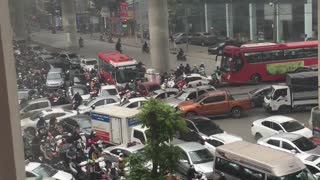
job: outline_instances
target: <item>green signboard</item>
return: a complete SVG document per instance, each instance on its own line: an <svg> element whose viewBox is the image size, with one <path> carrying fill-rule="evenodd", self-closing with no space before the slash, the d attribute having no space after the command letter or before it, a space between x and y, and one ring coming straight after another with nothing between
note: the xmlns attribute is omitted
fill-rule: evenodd
<svg viewBox="0 0 320 180"><path fill-rule="evenodd" d="M270 75L282 75L288 73L286 72L291 72L296 70L296 69L300 67L304 67L304 61L297 61L293 62L288 62L280 63L268 64L267 67L267 74Z"/></svg>

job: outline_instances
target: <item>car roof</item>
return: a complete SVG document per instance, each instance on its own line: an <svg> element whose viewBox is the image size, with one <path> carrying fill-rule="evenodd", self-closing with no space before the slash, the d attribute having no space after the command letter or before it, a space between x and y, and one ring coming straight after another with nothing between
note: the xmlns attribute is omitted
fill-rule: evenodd
<svg viewBox="0 0 320 180"><path fill-rule="evenodd" d="M153 92L160 94L158 93L171 92L179 92L179 90L175 88L168 88L164 89L160 89Z"/></svg>
<svg viewBox="0 0 320 180"><path fill-rule="evenodd" d="M50 101L46 98L37 98L39 99L35 99L28 101L28 104L31 104L39 102L43 102L43 101L47 102Z"/></svg>
<svg viewBox="0 0 320 180"><path fill-rule="evenodd" d="M220 134L216 134L209 136L209 139L217 139L225 143L230 143L238 141L242 141L243 139L241 137L234 135L226 133L218 133Z"/></svg>
<svg viewBox="0 0 320 180"><path fill-rule="evenodd" d="M275 115L277 116L271 116L264 119L262 120L266 120L278 123L280 123L278 124L294 120L295 122L296 120L290 117L279 115Z"/></svg>
<svg viewBox="0 0 320 180"><path fill-rule="evenodd" d="M193 88L187 88L182 91L189 92L194 92L198 90L198 91L201 90L205 90L211 88L215 88L213 86L209 85L202 85L204 86L200 86Z"/></svg>
<svg viewBox="0 0 320 180"><path fill-rule="evenodd" d="M320 163L320 156L318 155L313 154L313 155L308 154L304 153L297 153L296 155L304 164L308 164L316 166L316 165Z"/></svg>
<svg viewBox="0 0 320 180"><path fill-rule="evenodd" d="M124 107L118 106L107 106L109 107L104 107L98 108L92 111L91 114L102 114L116 117L123 118L136 117L136 116L139 112L138 110Z"/></svg>
<svg viewBox="0 0 320 180"><path fill-rule="evenodd" d="M144 101L148 100L144 97L135 97L137 98L133 98L129 99L129 101L130 103L140 101Z"/></svg>
<svg viewBox="0 0 320 180"><path fill-rule="evenodd" d="M48 73L58 73L62 72L62 68L54 68L50 69Z"/></svg>
<svg viewBox="0 0 320 180"><path fill-rule="evenodd" d="M220 90L216 90L214 91L208 92L207 91L206 96L212 96L225 95L226 93L226 91Z"/></svg>
<svg viewBox="0 0 320 180"><path fill-rule="evenodd" d="M292 141L296 140L304 136L298 134L292 133L277 133L279 134L275 134L271 136L264 138L265 139L273 138L276 139L283 139L287 140Z"/></svg>
<svg viewBox="0 0 320 180"><path fill-rule="evenodd" d="M41 163L33 162L29 162L29 163L25 165L25 170L30 172L31 171L35 169L36 168L41 165Z"/></svg>
<svg viewBox="0 0 320 180"><path fill-rule="evenodd" d="M135 152L139 150L144 148L144 145L142 144L138 144L131 146L127 146L129 145L121 144L123 145L114 146L104 149L110 151L117 148L126 150L130 152Z"/></svg>
<svg viewBox="0 0 320 180"><path fill-rule="evenodd" d="M87 115L77 115L73 116L67 118L69 119L72 119L76 121L81 121L86 120L91 121L91 117Z"/></svg>
<svg viewBox="0 0 320 180"><path fill-rule="evenodd" d="M97 59L95 58L85 58L81 60L88 61L93 61L93 60L97 61Z"/></svg>
<svg viewBox="0 0 320 180"><path fill-rule="evenodd" d="M175 145L177 146L184 150L185 151L189 152L191 151L195 151L203 149L204 149L206 148L202 145L196 142L184 142L186 143L182 143Z"/></svg>
<svg viewBox="0 0 320 180"><path fill-rule="evenodd" d="M96 101L104 99L114 99L119 100L119 97L115 96L99 96L92 98L96 100Z"/></svg>
<svg viewBox="0 0 320 180"><path fill-rule="evenodd" d="M61 108L50 108L52 109L43 110L42 113L45 114L57 113L61 112L65 112L70 113Z"/></svg>
<svg viewBox="0 0 320 180"><path fill-rule="evenodd" d="M101 85L101 90L110 89L116 89L116 86L114 85L103 85L102 87Z"/></svg>

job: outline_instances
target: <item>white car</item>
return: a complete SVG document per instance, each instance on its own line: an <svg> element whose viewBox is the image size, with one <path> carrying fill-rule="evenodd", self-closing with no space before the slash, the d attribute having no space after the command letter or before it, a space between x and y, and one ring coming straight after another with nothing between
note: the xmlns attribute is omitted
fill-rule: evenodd
<svg viewBox="0 0 320 180"><path fill-rule="evenodd" d="M99 93L99 96L117 96L120 100L120 96L117 88L115 85L103 85L105 86L101 86Z"/></svg>
<svg viewBox="0 0 320 180"><path fill-rule="evenodd" d="M186 87L195 87L205 85L209 85L211 80L213 79L210 77L201 76L200 74L193 73L188 75L182 75L184 76L180 77L182 80L183 78L186 83ZM177 82L179 81L179 77L176 81Z"/></svg>
<svg viewBox="0 0 320 180"><path fill-rule="evenodd" d="M91 100L85 102L79 106L77 110L79 114L83 114L90 113L92 109L113 105L119 105L120 103L120 99L116 96L99 96L101 97L96 97L91 99Z"/></svg>
<svg viewBox="0 0 320 180"><path fill-rule="evenodd" d="M252 134L255 138L257 140L263 137L267 137L281 132L285 132L299 134L307 138L311 138L313 136L311 130L298 121L290 117L282 116L272 116L267 118L254 121L252 124L251 131Z"/></svg>
<svg viewBox="0 0 320 180"><path fill-rule="evenodd" d="M23 131L30 131L34 133L36 128L37 122L38 122L40 117L42 117L47 121L45 122L49 123L51 117L57 117L55 118L59 121L66 118L76 115L77 115L77 112L73 110L67 110L60 108L51 108L53 109L44 110L37 113L28 118L22 119L21 120L21 127Z"/></svg>
<svg viewBox="0 0 320 180"><path fill-rule="evenodd" d="M167 88L165 89L161 89L151 92L151 97L153 97L153 98L161 100L166 99L170 97L175 97L179 92L179 90L175 88Z"/></svg>
<svg viewBox="0 0 320 180"><path fill-rule="evenodd" d="M319 179L320 177L320 156L318 155L299 154L295 155L304 163L310 172L314 175L316 179Z"/></svg>
<svg viewBox="0 0 320 180"><path fill-rule="evenodd" d="M205 140L204 145L214 156L215 150L216 152L216 147L226 144L228 144L233 142L242 141L243 139L241 137L234 135L226 133L222 133L218 134L215 134L210 136L206 139Z"/></svg>
<svg viewBox="0 0 320 180"><path fill-rule="evenodd" d="M81 58L80 64L81 68L85 71L90 71L95 68L95 67L97 64L97 59L91 58L83 58L82 60Z"/></svg>
<svg viewBox="0 0 320 180"><path fill-rule="evenodd" d="M143 97L138 97L136 98L132 98L120 104L120 106L128 108L132 108L136 109L141 107L143 105L144 101L147 101L147 98Z"/></svg>
<svg viewBox="0 0 320 180"><path fill-rule="evenodd" d="M298 134L290 133L279 133L281 134L276 134L272 136L258 140L258 144L272 148L294 154L300 154L298 153L304 154L315 155L313 154L320 155L320 146L315 145L311 140L305 137Z"/></svg>
<svg viewBox="0 0 320 180"><path fill-rule="evenodd" d="M27 178L38 177L51 177L58 180L74 180L74 177L69 173L63 171L57 170L50 166L49 165L35 162L27 162L25 166L26 176Z"/></svg>

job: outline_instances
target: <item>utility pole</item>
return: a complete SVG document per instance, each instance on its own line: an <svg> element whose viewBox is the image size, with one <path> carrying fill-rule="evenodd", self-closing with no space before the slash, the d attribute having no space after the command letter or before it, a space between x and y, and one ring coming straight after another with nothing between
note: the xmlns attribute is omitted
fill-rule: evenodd
<svg viewBox="0 0 320 180"><path fill-rule="evenodd" d="M169 41L168 18L168 13L167 0L150 0L148 1L149 21L150 39L151 59L151 63L153 68L159 73L163 73L167 72L170 68L169 57Z"/></svg>
<svg viewBox="0 0 320 180"><path fill-rule="evenodd" d="M271 3L269 4L273 6L273 41L276 42L277 42L278 30L278 4L277 0L275 0Z"/></svg>
<svg viewBox="0 0 320 180"><path fill-rule="evenodd" d="M185 7L184 10L185 8L184 14L185 18L184 16L185 20L185 26L187 38L186 47L186 52L188 52L189 48L189 30L188 15L189 7Z"/></svg>
<svg viewBox="0 0 320 180"><path fill-rule="evenodd" d="M65 32L67 36L66 39L67 39L68 47L71 50L69 51L75 52L79 49L77 41L78 41L77 36L77 31L76 18L74 2L73 0L62 0L61 2L63 27Z"/></svg>

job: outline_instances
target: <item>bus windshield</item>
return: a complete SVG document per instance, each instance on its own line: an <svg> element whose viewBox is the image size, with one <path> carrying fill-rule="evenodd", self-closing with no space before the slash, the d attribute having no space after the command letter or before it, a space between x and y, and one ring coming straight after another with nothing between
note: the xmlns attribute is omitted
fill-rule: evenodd
<svg viewBox="0 0 320 180"><path fill-rule="evenodd" d="M138 77L138 71L135 69L120 69L116 71L116 79L117 83L126 83L131 81L132 80L136 80Z"/></svg>
<svg viewBox="0 0 320 180"><path fill-rule="evenodd" d="M309 170L305 169L300 171L299 171L291 174L280 177L267 176L269 177L266 179L275 180L316 180L312 174L311 174Z"/></svg>
<svg viewBox="0 0 320 180"><path fill-rule="evenodd" d="M233 63L232 55L230 54L224 54L224 56L222 56L221 65L221 70L226 72L230 72L231 71L232 61Z"/></svg>

